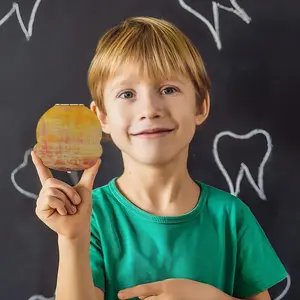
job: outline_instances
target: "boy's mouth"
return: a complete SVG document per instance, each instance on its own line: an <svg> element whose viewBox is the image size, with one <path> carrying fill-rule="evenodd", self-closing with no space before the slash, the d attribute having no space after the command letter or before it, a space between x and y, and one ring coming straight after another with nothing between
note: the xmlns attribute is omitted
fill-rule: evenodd
<svg viewBox="0 0 300 300"><path fill-rule="evenodd" d="M173 128L153 128L149 129L146 129L141 131L137 133L131 134L134 136L155 136L164 135L174 130Z"/></svg>

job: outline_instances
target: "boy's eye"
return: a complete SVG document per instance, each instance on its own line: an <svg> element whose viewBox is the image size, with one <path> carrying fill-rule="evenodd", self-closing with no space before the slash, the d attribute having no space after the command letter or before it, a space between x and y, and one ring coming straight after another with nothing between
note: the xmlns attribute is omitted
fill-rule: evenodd
<svg viewBox="0 0 300 300"><path fill-rule="evenodd" d="M129 91L125 91L121 93L120 93L118 97L122 98L123 99L130 99L134 96L133 92ZM162 92L163 94L168 95L173 93L177 91L177 89L173 87L168 87L162 90Z"/></svg>
<svg viewBox="0 0 300 300"><path fill-rule="evenodd" d="M122 93L119 95L119 97L124 99L128 99L132 98L133 94L131 91L126 91Z"/></svg>
<svg viewBox="0 0 300 300"><path fill-rule="evenodd" d="M163 88L162 93L166 95L171 94L177 90L173 87L168 87L164 89Z"/></svg>

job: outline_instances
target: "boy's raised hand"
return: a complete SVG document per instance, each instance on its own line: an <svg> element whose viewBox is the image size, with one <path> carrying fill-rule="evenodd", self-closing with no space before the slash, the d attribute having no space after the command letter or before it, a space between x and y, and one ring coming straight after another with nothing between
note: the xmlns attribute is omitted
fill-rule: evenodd
<svg viewBox="0 0 300 300"><path fill-rule="evenodd" d="M54 178L51 172L36 155L32 150L31 154L33 162L35 166L42 185L42 188L36 203L36 214L45 224L59 235L71 239L77 238L83 235L89 235L90 218L92 210L92 200L91 194L94 182L101 161L99 158L95 165L84 171L78 184L73 187L59 180Z"/></svg>

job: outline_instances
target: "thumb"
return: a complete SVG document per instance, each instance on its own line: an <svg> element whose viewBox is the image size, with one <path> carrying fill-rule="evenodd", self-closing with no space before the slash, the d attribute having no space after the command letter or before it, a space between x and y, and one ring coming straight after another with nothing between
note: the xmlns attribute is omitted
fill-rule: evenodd
<svg viewBox="0 0 300 300"><path fill-rule="evenodd" d="M80 180L76 187L83 187L89 191L91 192L93 188L94 181L96 177L99 167L101 163L101 159L99 158L98 158L95 164L91 167L85 170L84 171Z"/></svg>

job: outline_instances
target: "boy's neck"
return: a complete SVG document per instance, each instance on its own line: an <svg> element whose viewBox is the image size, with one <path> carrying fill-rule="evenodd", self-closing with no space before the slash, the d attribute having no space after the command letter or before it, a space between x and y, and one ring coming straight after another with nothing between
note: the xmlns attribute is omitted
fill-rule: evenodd
<svg viewBox="0 0 300 300"><path fill-rule="evenodd" d="M184 155L171 162L162 166L154 166L144 165L134 162L129 158L124 157L124 173L118 178L117 183L118 187L127 199L140 208L150 213L157 215L180 215L188 212L194 208L198 201L200 192L200 188L193 180L190 176L187 169L187 155Z"/></svg>

